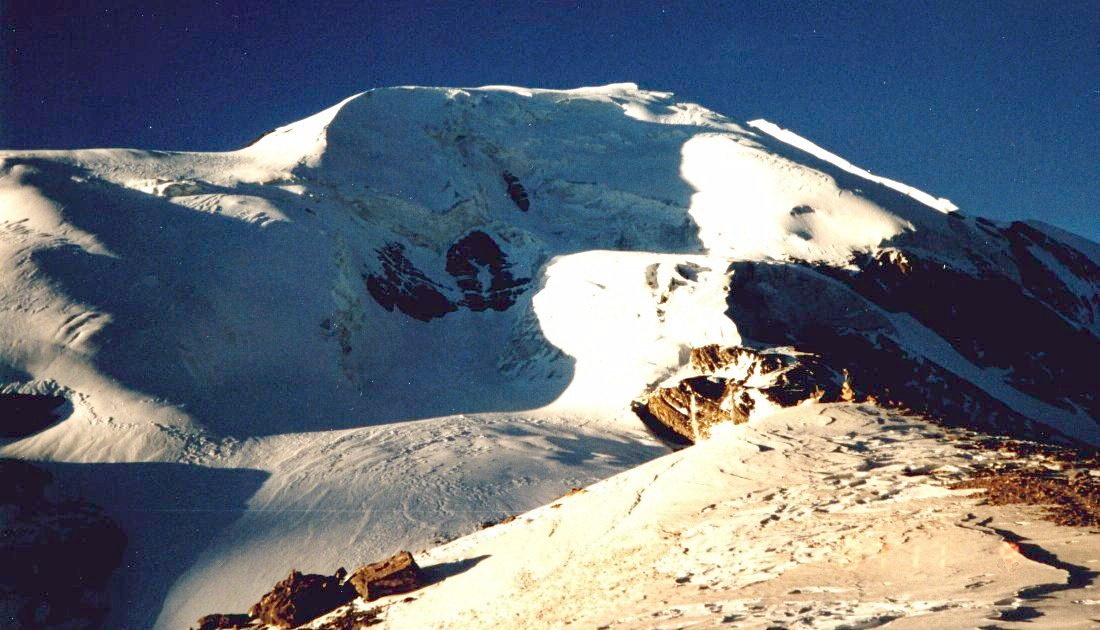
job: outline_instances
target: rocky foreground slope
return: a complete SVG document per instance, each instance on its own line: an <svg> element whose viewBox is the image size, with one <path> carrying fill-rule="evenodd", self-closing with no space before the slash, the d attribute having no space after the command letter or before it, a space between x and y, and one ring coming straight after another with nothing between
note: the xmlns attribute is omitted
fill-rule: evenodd
<svg viewBox="0 0 1100 630"><path fill-rule="evenodd" d="M1096 458L1028 442L996 439L865 404L809 404L782 411L750 424L722 427L711 439L570 494L480 532L417 554L433 577L423 589L359 599L299 627L312 629L500 627L673 628L1089 628L1100 620L1100 531L1100 479ZM1006 503L997 499L1027 486L1006 480L1012 477L1062 488L1045 499L1062 501L1053 515L1019 497ZM276 628L296 625L266 625L243 614L236 620L242 628Z"/></svg>
<svg viewBox="0 0 1100 630"><path fill-rule="evenodd" d="M273 130L240 151L208 154L130 150L0 151L0 386L4 455L48 468L60 491L100 504L128 533L127 553L110 591L110 627L179 628L207 611L245 609L292 568L321 573L446 539L651 459L666 450L645 431L639 416L666 439L691 443L710 430L698 413L752 423L795 401L853 396L908 407L950 424L1068 445L1100 445L1096 393L1087 375L1100 357L1100 246L1033 221L1000 225L957 210L950 202L872 174L766 121L742 124L669 95L620 84L574 90L400 88L366 91L308 119Z"/></svg>

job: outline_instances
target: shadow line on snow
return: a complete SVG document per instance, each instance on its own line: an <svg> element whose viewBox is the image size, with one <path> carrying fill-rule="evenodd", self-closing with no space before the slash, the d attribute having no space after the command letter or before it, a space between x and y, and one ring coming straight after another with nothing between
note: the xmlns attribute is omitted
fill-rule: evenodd
<svg viewBox="0 0 1100 630"><path fill-rule="evenodd" d="M490 557L489 555L482 555L453 562L441 563L422 568L425 579L426 585L430 585L435 584L470 570L484 560Z"/></svg>

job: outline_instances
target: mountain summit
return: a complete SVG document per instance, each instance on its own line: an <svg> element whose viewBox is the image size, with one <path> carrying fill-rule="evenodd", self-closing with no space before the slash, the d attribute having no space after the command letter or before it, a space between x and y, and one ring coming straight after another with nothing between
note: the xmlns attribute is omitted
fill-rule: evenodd
<svg viewBox="0 0 1100 630"><path fill-rule="evenodd" d="M173 623L275 581L294 564L339 564L351 548L387 551L379 531L410 545L551 499L569 484L586 484L661 453L642 425L674 441L698 441L697 407L712 410L708 421L752 421L799 402L846 394L919 411L953 425L1070 445L1100 445L1100 407L1089 367L1100 363L1100 246L1038 222L1002 224L965 214L946 200L870 173L765 120L740 125L716 113L628 83L571 90L405 87L364 91L310 118L273 130L245 148L229 153L178 153L131 150L0 151L0 370L6 457L44 462L56 479L120 515L134 551L169 544L174 557L136 560L112 604L135 627ZM188 535L171 516L204 508L213 514L192 517ZM225 594L224 583L256 583Z"/></svg>

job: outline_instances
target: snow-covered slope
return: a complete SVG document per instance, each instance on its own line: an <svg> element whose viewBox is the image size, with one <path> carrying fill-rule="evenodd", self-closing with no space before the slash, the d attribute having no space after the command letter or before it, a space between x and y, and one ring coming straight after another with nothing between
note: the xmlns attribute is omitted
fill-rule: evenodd
<svg viewBox="0 0 1100 630"><path fill-rule="evenodd" d="M961 215L949 202L868 173L772 124L741 126L716 113L628 83L574 90L399 88L366 91L310 118L276 129L238 152L201 154L130 150L0 151L0 388L5 392L64 398L54 415L8 422L3 456L50 463L59 482L107 507L132 532L128 569L120 573L111 627L178 627L212 608L245 606L289 568L329 572L331 561L353 562L399 546L421 545L647 460L662 450L630 412L631 402L697 374L689 362L699 346L786 348L815 353L836 373L847 370L857 391L984 428L1100 444L1097 400L1085 366L1100 362L1100 274L1095 245L1041 225L1002 225Z"/></svg>
<svg viewBox="0 0 1100 630"><path fill-rule="evenodd" d="M777 413L755 423L738 425L695 447L666 456L517 517L511 521L428 551L419 558L425 567L453 567L446 579L408 597L396 596L369 603L358 600L349 609L377 609L382 628L776 628L1025 628L1089 628L1100 615L1100 603L1090 585L1100 560L1096 534L1085 528L1058 528L1035 518L1039 511L983 504L975 491L950 487L967 470L1014 458L1015 454L978 450L961 433L866 405L806 405ZM343 609L308 626L324 628L344 613ZM1016 544L1015 532L1042 544Z"/></svg>

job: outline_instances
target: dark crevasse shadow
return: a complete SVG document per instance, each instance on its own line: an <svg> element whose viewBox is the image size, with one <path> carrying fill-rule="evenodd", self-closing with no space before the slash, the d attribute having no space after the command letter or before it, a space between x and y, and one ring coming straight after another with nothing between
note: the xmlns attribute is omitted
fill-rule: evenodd
<svg viewBox="0 0 1100 630"><path fill-rule="evenodd" d="M1063 561L1055 554L1036 544L1026 542L1028 539L1006 530L990 527L990 529L1006 541L1016 545L1022 555L1030 560L1068 572L1067 582L1061 584L1051 583L1034 585L1023 589L1017 593L1017 597L1024 602L1039 604L1053 593L1060 591L1087 588L1095 582L1100 573L1093 571L1088 567L1073 564ZM1036 606L1022 605L1000 611L999 619L1003 621L1031 621L1045 614Z"/></svg>
<svg viewBox="0 0 1100 630"><path fill-rule="evenodd" d="M248 500L266 480L268 473L252 470L207 468L182 464L152 463L82 464L34 462L53 477L53 491L61 498L78 497L96 504L125 531L127 541L121 564L110 581L110 610L104 628L143 630L153 627L170 588L220 532L243 515Z"/></svg>

